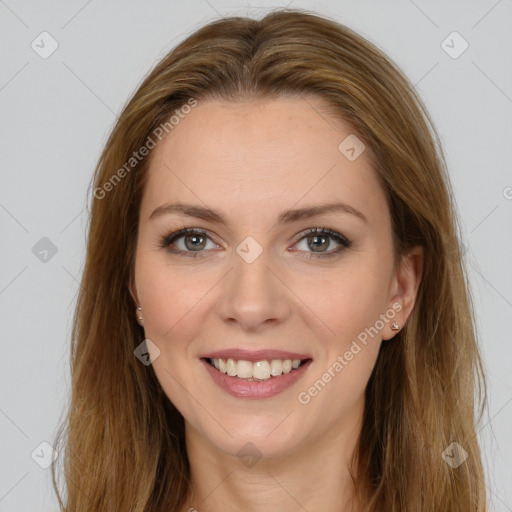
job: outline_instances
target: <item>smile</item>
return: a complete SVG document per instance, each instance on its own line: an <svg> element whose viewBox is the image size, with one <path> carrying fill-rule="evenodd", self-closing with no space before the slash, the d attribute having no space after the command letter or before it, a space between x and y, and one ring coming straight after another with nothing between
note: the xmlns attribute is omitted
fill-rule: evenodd
<svg viewBox="0 0 512 512"><path fill-rule="evenodd" d="M297 369L308 360L293 359L295 360L288 359L282 360L280 359L264 360L253 362L245 360L241 360L214 358L208 358L207 361L219 371L232 377L237 377L249 381L266 381L272 378L277 377Z"/></svg>
<svg viewBox="0 0 512 512"><path fill-rule="evenodd" d="M291 387L296 381L302 377L312 363L312 359L282 359L261 360L253 362L241 359L201 358L204 367L212 379L223 391L236 398L255 399L264 399L273 397Z"/></svg>

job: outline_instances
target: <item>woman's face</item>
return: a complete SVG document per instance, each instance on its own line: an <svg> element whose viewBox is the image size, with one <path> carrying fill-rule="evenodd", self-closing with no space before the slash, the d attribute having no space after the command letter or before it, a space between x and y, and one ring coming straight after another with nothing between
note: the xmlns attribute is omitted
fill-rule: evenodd
<svg viewBox="0 0 512 512"><path fill-rule="evenodd" d="M390 212L366 153L347 125L318 109L321 101L313 97L307 99L255 100L235 103L214 100L196 105L153 150L148 180L141 205L133 293L142 310L144 334L161 352L153 352L153 368L163 390L186 419L187 435L208 449L238 456L275 457L359 434L365 387L374 366L382 340L393 338L392 320L402 326L412 305L403 297L415 286L412 271L394 272ZM208 358L224 360L229 376L209 364ZM184 228L200 231L182 235L165 246L163 241ZM305 363L297 369L288 369L295 359ZM326 204L340 207L324 210Z"/></svg>

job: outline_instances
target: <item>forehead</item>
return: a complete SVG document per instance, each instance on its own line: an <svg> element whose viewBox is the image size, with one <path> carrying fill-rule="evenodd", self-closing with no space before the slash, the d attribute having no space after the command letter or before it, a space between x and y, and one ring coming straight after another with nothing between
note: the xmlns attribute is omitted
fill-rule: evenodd
<svg viewBox="0 0 512 512"><path fill-rule="evenodd" d="M361 207L366 203L373 203L377 206L384 201L384 196L375 176L368 153L364 151L355 159L350 159L343 153L345 140L358 142L350 126L329 112L326 104L316 96L299 98L261 99L233 102L221 100L208 100L192 108L153 150L141 212L172 200L186 200L210 205L219 210L222 206L255 212L275 207L312 204L321 201L351 200Z"/></svg>
<svg viewBox="0 0 512 512"><path fill-rule="evenodd" d="M305 153L313 158L318 157L318 151L337 151L336 139L351 134L352 130L345 122L328 112L329 107L320 97L303 97L288 97L277 99L254 99L235 102L215 99L200 103L183 116L158 148L157 153L165 151L165 147L174 148L181 146L184 150L201 149L198 158L210 153L220 158L223 152L239 154L250 150L253 156L258 155L261 160L267 160L273 156L296 155L298 161ZM317 143L316 152L308 151L313 143ZM188 160L194 159L195 154L189 154ZM258 152L256 144L261 145ZM310 139L310 144L304 145Z"/></svg>

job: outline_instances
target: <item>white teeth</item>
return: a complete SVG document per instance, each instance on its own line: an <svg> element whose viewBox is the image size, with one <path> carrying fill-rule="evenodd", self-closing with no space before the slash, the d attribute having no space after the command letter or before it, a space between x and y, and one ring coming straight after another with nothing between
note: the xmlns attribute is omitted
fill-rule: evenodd
<svg viewBox="0 0 512 512"><path fill-rule="evenodd" d="M278 376L282 374L282 361L280 360L272 360L271 363L271 370L270 372L272 376Z"/></svg>
<svg viewBox="0 0 512 512"><path fill-rule="evenodd" d="M230 376L238 376L239 378L253 380L253 379L262 380L268 380L272 377L277 377L285 373L289 373L292 369L297 369L300 365L301 359L289 360L271 360L270 362L266 360L258 361L253 363L249 361L229 359L225 360L216 358L211 360L214 366L222 373L226 373Z"/></svg>
<svg viewBox="0 0 512 512"><path fill-rule="evenodd" d="M252 371L253 377L262 380L266 380L270 378L270 364L265 360L253 363L253 367Z"/></svg>
<svg viewBox="0 0 512 512"><path fill-rule="evenodd" d="M227 374L230 376L236 376L237 374L237 367L236 362L232 359L228 359L226 365Z"/></svg>
<svg viewBox="0 0 512 512"><path fill-rule="evenodd" d="M284 362L283 360L282 369L283 373L288 373L291 371L292 367L292 361L290 360L285 360Z"/></svg>
<svg viewBox="0 0 512 512"><path fill-rule="evenodd" d="M253 365L251 362L243 360L239 360L241 361L238 361L237 370L237 376L241 378L249 378L253 376Z"/></svg>

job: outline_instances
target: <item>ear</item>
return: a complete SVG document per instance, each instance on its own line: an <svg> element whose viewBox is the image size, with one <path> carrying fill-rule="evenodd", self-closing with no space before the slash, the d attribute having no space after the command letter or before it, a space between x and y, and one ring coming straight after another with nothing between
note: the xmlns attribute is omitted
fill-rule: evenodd
<svg viewBox="0 0 512 512"><path fill-rule="evenodd" d="M130 281L128 287L130 294L132 297L134 301L136 306L140 305L139 304L138 296L133 276L130 276Z"/></svg>
<svg viewBox="0 0 512 512"><path fill-rule="evenodd" d="M420 284L423 272L424 252L422 246L415 246L403 255L391 285L391 296L388 307L398 312L393 319L398 325L401 330L404 327L416 301L418 289ZM391 320L383 330L383 340L388 340L395 336L398 332L397 330L391 330ZM399 309L398 305L402 306Z"/></svg>
<svg viewBox="0 0 512 512"><path fill-rule="evenodd" d="M135 311L135 316L138 324L142 326L142 322L143 318L141 315L141 310L138 309L139 303L138 296L135 284L133 278L130 278L130 282L128 286L129 291L134 301L135 305L137 309Z"/></svg>

